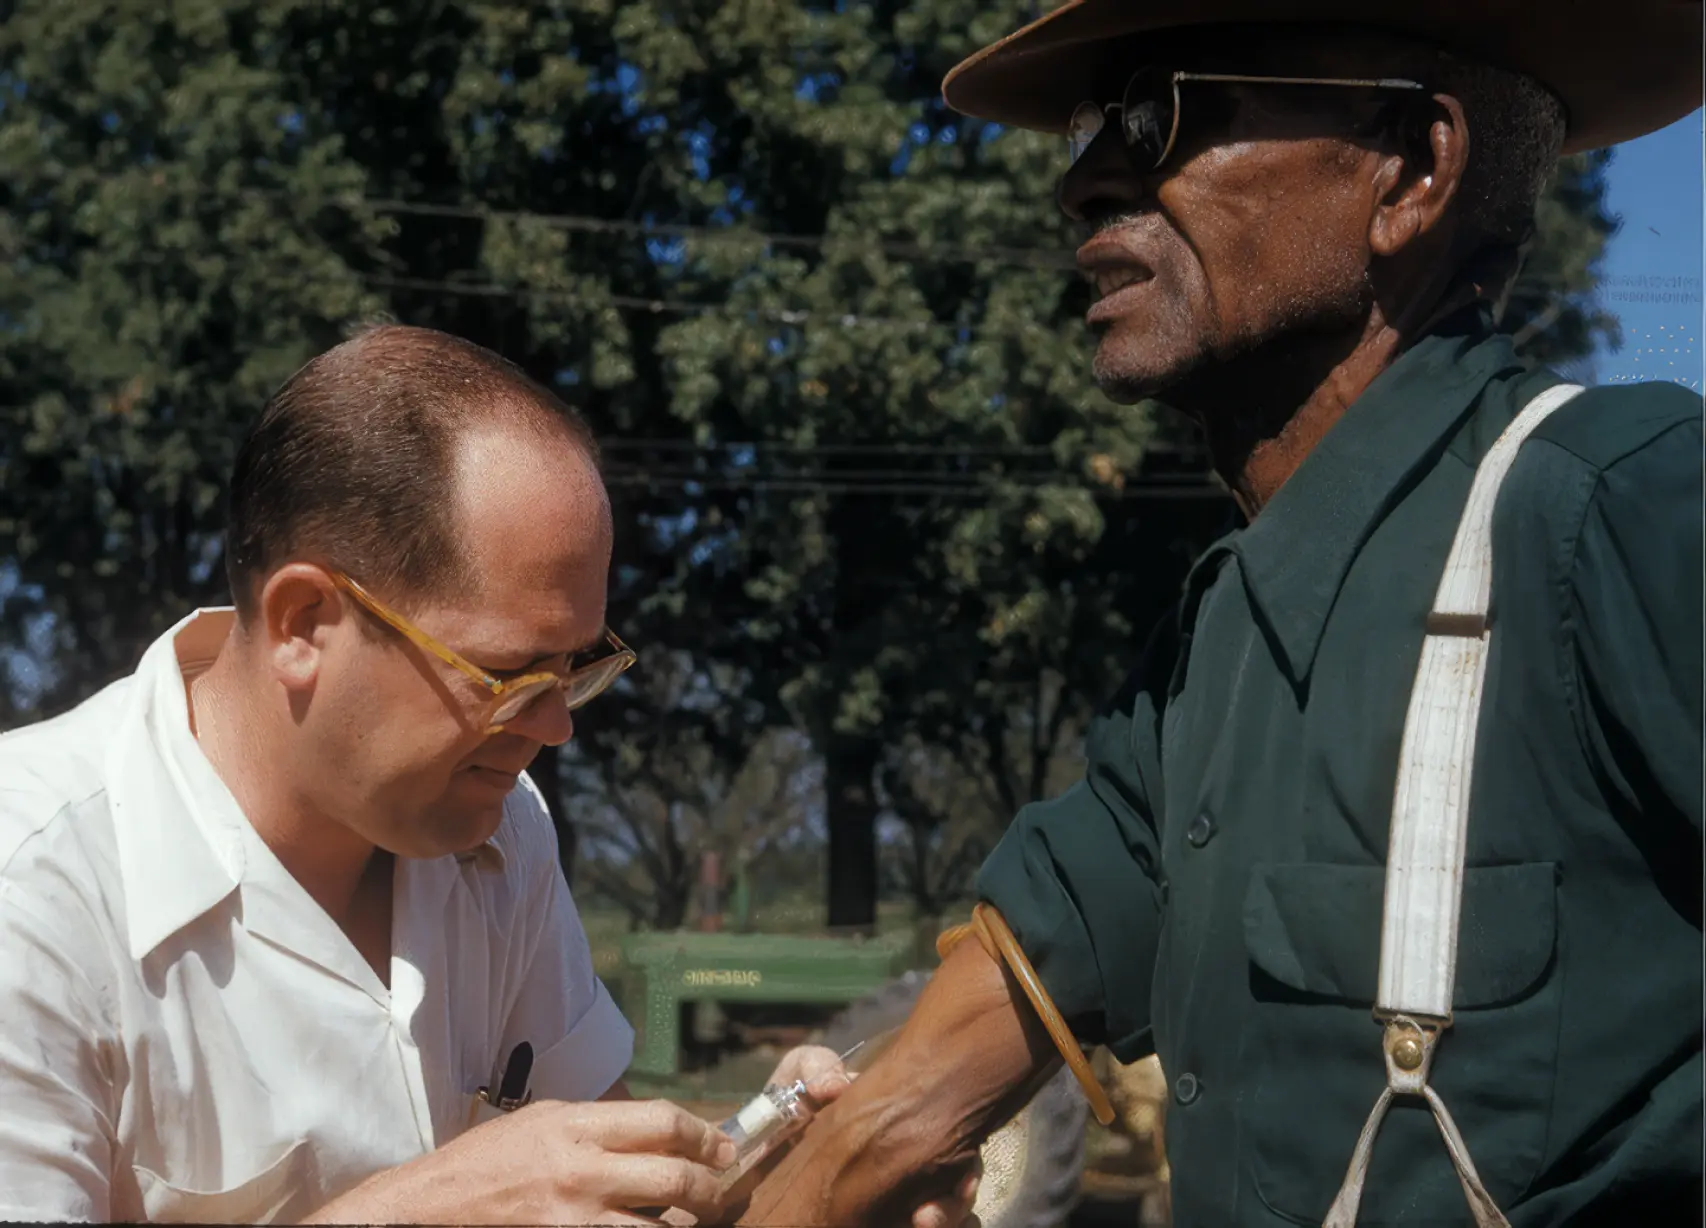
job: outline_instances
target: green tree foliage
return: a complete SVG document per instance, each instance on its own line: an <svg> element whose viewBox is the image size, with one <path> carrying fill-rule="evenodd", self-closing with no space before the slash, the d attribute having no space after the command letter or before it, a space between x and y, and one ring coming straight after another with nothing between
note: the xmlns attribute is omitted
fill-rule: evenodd
<svg viewBox="0 0 1706 1228"><path fill-rule="evenodd" d="M276 54L277 14L225 15L216 5L40 4L12 7L0 27L0 63L7 66L0 102L0 537L0 551L24 586L5 605L6 626L15 636L26 618L51 612L54 686L41 702L55 708L131 667L138 647L194 603L217 593L218 501L238 432L273 386L316 349L335 339L338 323L378 306L338 250L379 235L359 217L342 212L330 233L315 216L317 204L362 186L333 129L294 131L284 122L296 84Z"/></svg>
<svg viewBox="0 0 1706 1228"><path fill-rule="evenodd" d="M0 724L64 707L130 667L143 644L193 605L220 598L218 490L241 425L294 365L376 311L492 345L564 391L604 437L620 535L612 619L669 677L583 714L581 747L564 776L587 807L689 805L711 815L791 729L816 749L833 864L832 922L869 921L880 813L902 818L921 902L952 893L968 856L1017 805L1043 793L1090 706L1110 691L1198 546L1224 527L1227 509L1179 454L1178 428L1103 400L1088 383L1085 288L1066 269L1074 239L1051 205L1058 143L961 119L939 104L939 80L954 60L1030 16L1030 3L936 0L819 4L790 0L669 0L384 4L285 0L13 1L0 13L0 614L7 642L50 666L42 688L0 694ZM1602 158L1570 165L1543 207L1540 244L1507 318L1549 360L1584 352L1608 323L1591 308L1592 271L1605 241ZM729 690L729 704L681 702L709 685ZM659 876L682 879L669 851Z"/></svg>

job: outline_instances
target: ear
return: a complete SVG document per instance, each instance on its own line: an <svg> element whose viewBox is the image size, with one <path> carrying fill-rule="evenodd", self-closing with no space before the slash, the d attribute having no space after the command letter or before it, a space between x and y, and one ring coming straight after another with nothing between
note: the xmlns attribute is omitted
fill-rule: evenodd
<svg viewBox="0 0 1706 1228"><path fill-rule="evenodd" d="M259 623L264 637L263 653L276 679L292 692L311 691L321 666L329 629L344 618L344 606L327 571L311 564L298 562L285 565L268 577L261 591L258 604Z"/></svg>
<svg viewBox="0 0 1706 1228"><path fill-rule="evenodd" d="M1455 97L1435 94L1431 114L1403 126L1398 151L1382 157L1376 178L1377 205L1370 223L1369 244L1374 255L1390 259L1425 236L1439 232L1449 220L1449 209L1460 187L1470 152L1470 136L1461 104Z"/></svg>

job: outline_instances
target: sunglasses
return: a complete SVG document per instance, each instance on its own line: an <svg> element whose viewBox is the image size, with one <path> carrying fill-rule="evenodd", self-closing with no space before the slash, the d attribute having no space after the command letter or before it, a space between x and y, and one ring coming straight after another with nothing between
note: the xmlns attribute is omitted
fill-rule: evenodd
<svg viewBox="0 0 1706 1228"><path fill-rule="evenodd" d="M598 647L574 654L565 671L539 671L503 680L477 666L380 601L351 578L339 571L329 572L335 584L355 599L369 614L473 680L490 694L483 717L487 734L495 734L547 692L558 689L568 710L576 710L605 690L637 660L637 654L607 628Z"/></svg>
<svg viewBox="0 0 1706 1228"><path fill-rule="evenodd" d="M1199 82L1408 91L1424 91L1423 84L1399 78L1362 79L1286 77L1182 72L1156 67L1141 68L1128 80L1119 103L1100 104L1088 100L1079 104L1069 122L1067 133L1071 161L1075 164L1104 128L1106 112L1119 111L1121 136L1133 167L1142 175L1161 169L1174 149L1181 120L1181 82Z"/></svg>

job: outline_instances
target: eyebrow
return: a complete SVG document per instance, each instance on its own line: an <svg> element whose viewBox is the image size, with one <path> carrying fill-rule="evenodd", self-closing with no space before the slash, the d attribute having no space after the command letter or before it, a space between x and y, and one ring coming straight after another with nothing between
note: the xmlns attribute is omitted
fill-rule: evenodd
<svg viewBox="0 0 1706 1228"><path fill-rule="evenodd" d="M606 630L601 627L600 631L584 643L571 649L545 653L535 656L522 665L491 671L498 673L523 673L558 657L570 659L603 643L606 637ZM503 656L502 652L493 655Z"/></svg>

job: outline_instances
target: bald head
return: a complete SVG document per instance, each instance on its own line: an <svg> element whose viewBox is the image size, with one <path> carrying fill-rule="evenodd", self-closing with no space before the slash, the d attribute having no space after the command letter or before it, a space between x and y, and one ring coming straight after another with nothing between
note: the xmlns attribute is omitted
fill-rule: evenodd
<svg viewBox="0 0 1706 1228"><path fill-rule="evenodd" d="M263 578L288 560L304 559L335 567L404 603L481 582L470 536L490 536L493 504L515 501L514 466L527 466L532 489L585 504L585 513L563 512L564 526L581 514L587 525L609 525L592 436L578 414L512 363L477 345L434 330L396 326L372 327L307 363L273 395L239 451L229 491L226 564L234 601L247 618ZM587 549L608 555L608 529Z"/></svg>

